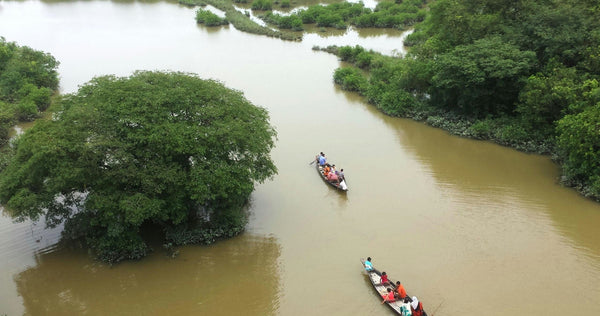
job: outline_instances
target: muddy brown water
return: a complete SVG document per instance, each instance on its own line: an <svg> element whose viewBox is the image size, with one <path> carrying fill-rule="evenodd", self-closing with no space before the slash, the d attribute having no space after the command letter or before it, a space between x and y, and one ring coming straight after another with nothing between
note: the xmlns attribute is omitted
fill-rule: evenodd
<svg viewBox="0 0 600 316"><path fill-rule="evenodd" d="M241 236L209 246L182 246L177 257L171 258L159 248L144 260L109 266L93 261L85 251L57 248L61 228L45 229L43 223L14 222L5 211L0 218L0 315L147 314L200 315L390 315L390 311L380 304L361 269L359 257L371 256L375 265L403 283L410 295L417 295L431 315L503 315L511 314L558 315L567 311L577 315L600 315L600 206L557 184L558 168L546 157L526 154L489 143L456 137L413 121L384 116L353 93L343 92L332 83L332 72L341 65L335 56L310 50L314 45L357 44L389 54L402 51L402 33L372 30L350 31L346 34L317 32L305 36L304 42L289 42L243 33L229 27L210 29L194 24L194 9L167 2L90 1L0 2L0 36L53 54L60 62L61 91L72 92L94 76L107 74L126 75L137 69L184 71L219 80L243 92L250 101L268 109L279 136L272 155L280 174L258 187L252 197L248 230ZM350 191L343 195L323 183L309 162L321 150L338 166L345 169Z"/></svg>

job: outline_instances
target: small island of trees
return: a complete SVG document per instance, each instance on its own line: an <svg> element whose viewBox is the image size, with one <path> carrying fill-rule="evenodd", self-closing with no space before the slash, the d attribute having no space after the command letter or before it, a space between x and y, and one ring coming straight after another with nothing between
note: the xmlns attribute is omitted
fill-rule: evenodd
<svg viewBox="0 0 600 316"><path fill-rule="evenodd" d="M144 227L152 227L151 231L162 236L166 244L209 243L219 238L232 236L242 231L246 220L244 208L256 182L262 182L275 174L276 169L268 154L274 144L275 130L269 125L267 111L250 103L240 92L229 89L218 82L183 73L142 71L125 78L111 76L97 77L81 87L76 93L63 96L52 108L53 119L40 120L14 143L14 154L0 176L0 201L15 217L36 219L43 215L48 226L65 225L62 238L84 240L100 259L107 262L141 258L151 250L141 233Z"/></svg>

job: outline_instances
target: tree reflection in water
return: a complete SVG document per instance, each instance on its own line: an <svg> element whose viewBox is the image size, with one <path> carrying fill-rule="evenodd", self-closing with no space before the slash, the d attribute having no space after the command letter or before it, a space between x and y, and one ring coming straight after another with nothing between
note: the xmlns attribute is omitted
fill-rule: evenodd
<svg viewBox="0 0 600 316"><path fill-rule="evenodd" d="M38 315L109 314L216 314L273 315L277 310L280 284L278 261L280 254L280 245L274 237L263 237L245 234L210 246L186 246L175 259L171 259L161 250L156 251L149 257L137 262L125 262L111 267L91 260L88 254L65 249L38 255L36 259L37 264L15 276L18 293L23 299L26 314Z"/></svg>

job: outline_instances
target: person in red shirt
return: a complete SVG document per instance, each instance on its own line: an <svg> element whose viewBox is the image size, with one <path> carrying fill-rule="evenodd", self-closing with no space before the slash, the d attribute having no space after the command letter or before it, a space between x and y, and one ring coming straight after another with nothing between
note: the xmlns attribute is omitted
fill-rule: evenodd
<svg viewBox="0 0 600 316"><path fill-rule="evenodd" d="M396 287L395 291L400 299L404 299L407 295L406 291L400 281L397 281L396 283Z"/></svg>
<svg viewBox="0 0 600 316"><path fill-rule="evenodd" d="M387 294L382 295L383 299L382 304L386 302L391 302L395 301L394 293L391 288L387 288Z"/></svg>
<svg viewBox="0 0 600 316"><path fill-rule="evenodd" d="M387 276L386 272L382 272L380 276L380 284L389 284L388 276Z"/></svg>

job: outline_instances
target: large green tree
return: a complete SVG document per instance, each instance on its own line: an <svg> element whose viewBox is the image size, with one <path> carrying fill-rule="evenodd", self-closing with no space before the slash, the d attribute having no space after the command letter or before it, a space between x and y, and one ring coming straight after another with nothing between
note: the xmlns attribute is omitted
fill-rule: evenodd
<svg viewBox="0 0 600 316"><path fill-rule="evenodd" d="M535 53L528 51L521 51L518 47L502 41L500 37L491 37L475 41L473 44L459 46L450 52L440 56L435 65L436 73L431 79L432 85L430 91L432 102L443 107L451 108L463 113L484 116L491 114L506 113L512 113L523 83L522 78L528 74L534 63Z"/></svg>
<svg viewBox="0 0 600 316"><path fill-rule="evenodd" d="M99 77L82 86L77 93L65 96L53 109L53 119L40 121L16 141L16 154L0 177L0 201L18 217L35 219L43 215L50 226L66 222L65 236L69 238L84 238L89 246L104 260L112 262L127 258L138 258L146 254L148 246L140 234L140 227L146 224L168 233L179 227L187 228L194 224L196 235L216 231L226 236L228 230L238 231L244 224L243 208L256 183L271 177L277 171L269 155L274 144L275 130L269 125L267 111L250 103L240 92L229 89L220 83L181 73L137 72L133 76L122 78L111 76Z"/></svg>

